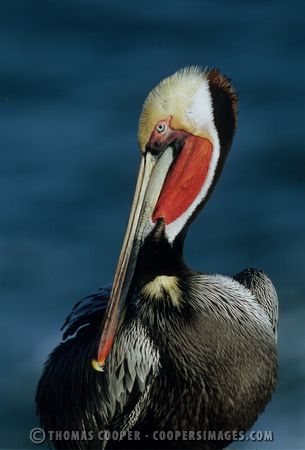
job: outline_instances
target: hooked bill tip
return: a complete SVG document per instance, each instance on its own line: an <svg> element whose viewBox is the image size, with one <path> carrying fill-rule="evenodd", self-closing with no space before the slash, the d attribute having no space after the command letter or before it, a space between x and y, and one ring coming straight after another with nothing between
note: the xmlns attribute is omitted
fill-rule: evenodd
<svg viewBox="0 0 305 450"><path fill-rule="evenodd" d="M100 363L94 358L93 360L92 358L91 364L93 368L94 369L99 372L103 372L104 370L104 363Z"/></svg>

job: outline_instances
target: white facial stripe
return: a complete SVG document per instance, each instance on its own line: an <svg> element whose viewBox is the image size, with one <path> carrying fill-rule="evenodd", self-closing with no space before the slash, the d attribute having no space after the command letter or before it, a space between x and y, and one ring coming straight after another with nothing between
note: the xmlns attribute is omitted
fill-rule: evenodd
<svg viewBox="0 0 305 450"><path fill-rule="evenodd" d="M213 110L208 81L206 79L202 79L202 81L195 94L193 100L190 111L188 111L186 115L188 120L193 123L196 131L203 131L209 132L211 127L214 125L213 120Z"/></svg>
<svg viewBox="0 0 305 450"><path fill-rule="evenodd" d="M217 131L214 123L212 101L207 80L205 78L195 94L191 110L188 113L188 117L201 132L204 131L210 137L213 148L211 160L206 179L199 193L193 202L184 213L170 224L166 225L165 231L169 242L172 243L182 229L197 207L203 200L205 198L212 183L219 158L220 152L220 145Z"/></svg>

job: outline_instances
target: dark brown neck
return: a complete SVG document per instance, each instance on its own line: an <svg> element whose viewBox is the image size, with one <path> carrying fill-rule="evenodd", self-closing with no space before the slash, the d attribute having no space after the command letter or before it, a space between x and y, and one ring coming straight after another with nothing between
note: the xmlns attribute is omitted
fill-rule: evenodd
<svg viewBox="0 0 305 450"><path fill-rule="evenodd" d="M145 239L144 243L139 252L134 279L134 285L137 289L141 289L146 284L158 276L162 275L177 276L184 274L188 269L183 260L183 252L184 236L182 232L175 240L173 244L169 243L165 235L165 225L163 221L159 220L151 234Z"/></svg>

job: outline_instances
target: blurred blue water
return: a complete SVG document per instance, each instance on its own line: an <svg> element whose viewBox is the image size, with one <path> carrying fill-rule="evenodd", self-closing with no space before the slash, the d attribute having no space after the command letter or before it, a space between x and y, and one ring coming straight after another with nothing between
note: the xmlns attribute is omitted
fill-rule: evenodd
<svg viewBox="0 0 305 450"><path fill-rule="evenodd" d="M186 247L186 256L190 265L201 270L231 274L249 266L259 266L270 274L278 290L281 305L280 328L280 381L273 400L254 428L274 431L275 442L233 445L237 448L305 449L305 358L304 322L305 318L304 288L305 219L304 208L305 176L304 130L305 58L304 3L295 1L257 2L180 0L147 2L98 0L12 0L0 4L0 131L1 153L0 176L0 281L2 302L1 327L1 447L14 448L31 447L27 433L37 422L34 414L33 397L45 357L59 339L59 327L74 301L112 279L133 191L139 156L136 141L137 122L143 100L149 91L159 80L182 66L193 64L216 66L231 76L240 95L240 113L239 128L224 173L210 201L190 231Z"/></svg>

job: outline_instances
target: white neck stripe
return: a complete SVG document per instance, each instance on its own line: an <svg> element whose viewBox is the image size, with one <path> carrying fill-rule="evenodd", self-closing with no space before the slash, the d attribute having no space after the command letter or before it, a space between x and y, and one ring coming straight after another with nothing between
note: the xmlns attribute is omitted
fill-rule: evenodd
<svg viewBox="0 0 305 450"><path fill-rule="evenodd" d="M179 217L165 227L165 231L168 241L172 243L196 209L206 196L212 184L220 154L220 144L218 134L214 122L212 101L209 88L208 82L205 78L194 97L192 108L188 115L190 120L210 137L213 149L207 176L205 181L199 193L187 210Z"/></svg>

